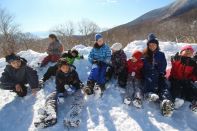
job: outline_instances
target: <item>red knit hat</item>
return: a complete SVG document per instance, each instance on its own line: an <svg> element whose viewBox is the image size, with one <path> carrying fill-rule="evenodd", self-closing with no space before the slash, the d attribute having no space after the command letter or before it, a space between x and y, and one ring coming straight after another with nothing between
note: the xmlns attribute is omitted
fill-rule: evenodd
<svg viewBox="0 0 197 131"><path fill-rule="evenodd" d="M183 52L185 50L189 50L193 52L194 52L194 50L191 45L186 45L181 48L181 52Z"/></svg>
<svg viewBox="0 0 197 131"><path fill-rule="evenodd" d="M137 51L134 52L132 56L133 57L135 57L138 61L142 56L142 52L137 50Z"/></svg>

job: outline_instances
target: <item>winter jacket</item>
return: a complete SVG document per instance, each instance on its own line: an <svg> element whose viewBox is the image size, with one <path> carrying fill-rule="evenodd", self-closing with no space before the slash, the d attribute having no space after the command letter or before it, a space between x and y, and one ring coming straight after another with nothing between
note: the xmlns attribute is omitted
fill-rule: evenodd
<svg viewBox="0 0 197 131"><path fill-rule="evenodd" d="M126 62L127 58L126 55L123 50L119 50L121 51L116 51L116 52L112 54L111 58L112 64L112 66L114 70L115 74L117 74L124 70L124 68L125 70L127 65Z"/></svg>
<svg viewBox="0 0 197 131"><path fill-rule="evenodd" d="M63 46L59 41L55 41L57 42L50 43L47 49L47 53L50 55L59 55L60 56L63 51Z"/></svg>
<svg viewBox="0 0 197 131"><path fill-rule="evenodd" d="M63 87L64 89L64 85L70 85L75 87L79 89L80 87L80 82L82 81L80 81L77 73L73 67L71 65L70 67L70 71L67 73L63 73L62 71L58 70L56 74L56 86L57 90L62 90Z"/></svg>
<svg viewBox="0 0 197 131"><path fill-rule="evenodd" d="M169 79L174 80L172 79L179 80L189 80L196 81L197 79L197 65L195 59L193 59L189 57L187 57L181 56L177 54L178 55L173 56L171 60L172 67L171 70L170 74Z"/></svg>
<svg viewBox="0 0 197 131"><path fill-rule="evenodd" d="M142 79L142 73L143 63L141 59L140 58L137 62L133 63L135 62L131 62L133 61L129 59L127 62L127 66L128 74L132 74L130 73L135 72L135 77L138 79Z"/></svg>
<svg viewBox="0 0 197 131"><path fill-rule="evenodd" d="M70 50L68 51L63 53L61 57L61 58L65 58L68 63L68 64L73 65L73 64L75 60L76 59L80 59L80 55L79 55L75 57L73 57L71 51Z"/></svg>
<svg viewBox="0 0 197 131"><path fill-rule="evenodd" d="M111 51L108 45L106 44L105 44L100 47L95 47L97 46L93 47L93 48L90 53L88 57L89 62L93 64L94 59L95 60L103 62L107 64L109 64L111 60Z"/></svg>
<svg viewBox="0 0 197 131"><path fill-rule="evenodd" d="M145 82L145 88L146 92L155 92L161 88L168 88L164 86L166 85L164 84L159 84L159 81L162 80L165 74L165 72L167 64L165 56L163 52L157 51L153 54L153 62L150 62L146 59L148 58L142 58L144 66L143 65L143 69L142 71Z"/></svg>
<svg viewBox="0 0 197 131"><path fill-rule="evenodd" d="M5 68L3 74L2 72L2 77L0 79L2 85L3 85L2 87L6 90L10 90L14 89L16 84L21 84L23 85L28 83L32 89L37 88L38 88L38 77L37 72L30 67L26 65L26 63L22 58L21 60L22 64L20 68L18 69L14 69L11 65L7 65Z"/></svg>

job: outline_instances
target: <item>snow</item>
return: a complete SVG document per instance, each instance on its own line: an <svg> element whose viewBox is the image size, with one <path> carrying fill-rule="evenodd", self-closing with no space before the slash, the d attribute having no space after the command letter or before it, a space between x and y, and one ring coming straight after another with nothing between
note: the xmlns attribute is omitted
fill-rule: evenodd
<svg viewBox="0 0 197 131"><path fill-rule="evenodd" d="M193 131L197 130L197 114L193 113L188 107L190 102L185 102L183 106L179 110L175 110L173 115L170 118L162 116L159 108L160 104L151 103L145 100L143 104L143 109L137 109L132 106L123 105L122 91L118 88L115 80L113 80L107 84L107 88L103 95L103 98L97 99L92 96L85 97L86 102L85 107L82 111L82 120L81 124L79 128L72 128L68 129L63 126L63 121L64 117L68 111L72 100L74 96L69 96L65 99L64 103L58 105L58 123L51 127L44 129L36 129L33 124L37 114L37 110L44 105L45 100L47 95L52 92L55 88L54 78L52 78L46 82L45 89L43 89L38 92L36 97L32 96L30 89L28 94L26 97L22 98L17 97L15 94L8 91L0 90L0 131L27 131L25 130L34 131L38 130L49 131L67 130L76 131L84 131L88 130L93 131L123 131L127 130L132 131L165 131L163 130L175 131L180 130ZM85 58L84 60L76 60L74 64L77 68L77 71L79 74L80 79L84 82L86 82L91 66L87 60L88 54L92 47L86 47L82 45L79 45L72 48L79 50L80 54L83 54ZM31 50L28 50L17 53L28 60L28 64L38 70L37 65L47 54L38 53ZM178 52L181 47L184 43L164 42L160 42L160 46L161 50L165 52L168 63L168 67L170 67L170 56ZM143 50L146 46L146 41L134 41L128 44L124 49L128 57L129 58L134 50ZM6 63L4 58L0 58L0 73L2 73ZM47 68L38 71L39 79L46 72ZM197 44L191 44L196 51L197 49ZM51 65L53 64L49 64L48 67Z"/></svg>

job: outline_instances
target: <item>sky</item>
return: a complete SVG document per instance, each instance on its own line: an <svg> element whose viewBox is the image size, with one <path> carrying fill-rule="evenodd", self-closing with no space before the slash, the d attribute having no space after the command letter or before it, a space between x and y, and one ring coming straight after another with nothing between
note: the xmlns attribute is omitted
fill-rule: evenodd
<svg viewBox="0 0 197 131"><path fill-rule="evenodd" d="M94 22L102 28L109 28L124 24L133 20L147 12L151 10L159 8L169 4L175 0L0 0L0 7L6 9L10 14L14 15L16 23L20 25L22 31L27 32L37 33L42 32L47 32L55 26L59 24L62 24L68 21L72 21L76 24L83 19L88 19Z"/></svg>

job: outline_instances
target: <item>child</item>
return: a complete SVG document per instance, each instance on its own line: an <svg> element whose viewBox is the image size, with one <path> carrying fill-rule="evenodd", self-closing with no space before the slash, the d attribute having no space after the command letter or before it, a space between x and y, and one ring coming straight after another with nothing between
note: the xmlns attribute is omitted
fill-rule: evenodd
<svg viewBox="0 0 197 131"><path fill-rule="evenodd" d="M138 51L134 51L134 52L131 59L130 58L127 62L128 77L129 81L128 82L130 83L127 88L126 93L128 95L126 95L124 103L126 104L130 104L131 100L133 100L133 105L138 108L141 108L142 104L142 97L143 99L142 92L142 73L143 63L141 59L142 55L142 52ZM129 86L134 86L133 88L134 92L129 92L129 91L131 87ZM128 94L131 93L133 94ZM135 79L132 79L133 78Z"/></svg>
<svg viewBox="0 0 197 131"><path fill-rule="evenodd" d="M57 106L58 101L60 103L64 102L64 96L68 94L72 94L75 93L76 90L81 88L81 86L83 86L80 80L79 79L78 75L74 68L70 65L68 64L67 60L63 59L60 59L57 64L58 68L56 75L56 91L53 92L48 95L44 105L44 108L40 108L38 111L38 117L34 123L35 126L37 127L42 126L46 127L51 126L57 123Z"/></svg>
<svg viewBox="0 0 197 131"><path fill-rule="evenodd" d="M74 66L69 65L67 61L64 59L60 59L58 62L58 69L56 75L56 88L58 95L58 97L63 97L65 92L66 93L71 94L75 92L76 90L82 88L80 87L81 85L81 81L80 81L77 73L73 67Z"/></svg>
<svg viewBox="0 0 197 131"><path fill-rule="evenodd" d="M39 88L37 72L30 67L26 65L27 61L25 59L18 56L14 54L13 54L6 56L6 62L10 63L5 67L4 72L3 72L1 77L0 80L1 81L0 88L6 90L10 90L16 93L19 97L22 97L26 96L27 92L27 88L25 85L25 84L29 84L32 90L32 94L33 92L34 96Z"/></svg>
<svg viewBox="0 0 197 131"><path fill-rule="evenodd" d="M111 59L112 63L112 66L115 76L117 76L118 80L118 83L120 87L125 88L127 80L127 73L126 62L127 58L126 55L122 49L122 44L120 43L117 43L113 44L111 48L112 50L112 55Z"/></svg>
<svg viewBox="0 0 197 131"><path fill-rule="evenodd" d="M197 112L197 89L193 84L193 82L197 80L197 71L196 73L197 67L196 60L192 58L194 52L193 48L189 45L187 45L183 47L182 48L179 55L178 53L174 56L173 56L171 60L172 66L170 74L169 79L171 83L171 89L173 98L175 102L175 108L177 109L183 105L185 99L186 100L192 102L191 107L192 110L196 112Z"/></svg>
<svg viewBox="0 0 197 131"><path fill-rule="evenodd" d="M61 56L61 58L64 58L67 62L69 65L73 65L75 59L83 59L83 56L80 56L77 50L75 49L71 49L73 50L68 50L68 51L63 53ZM56 74L57 69L58 71L58 64L54 64L56 65L49 67L47 71L44 75L42 81L43 79L43 82L47 81L51 76L55 76Z"/></svg>
<svg viewBox="0 0 197 131"><path fill-rule="evenodd" d="M154 101L160 100L161 110L163 115L166 116L171 116L173 112L173 105L171 101L172 100L168 85L166 84L165 79L165 72L167 64L165 56L163 52L159 51L159 43L155 35L154 34L150 34L148 38L147 47L144 53L143 59L142 59L144 64L143 68L144 84L144 94L147 94L149 100Z"/></svg>
<svg viewBox="0 0 197 131"><path fill-rule="evenodd" d="M93 94L94 85L97 84L103 92L105 88L105 83L106 81L105 76L106 72L107 64L109 64L111 59L111 51L108 45L104 43L103 38L101 34L97 34L96 33L95 38L96 43L95 43L93 48L90 53L88 58L90 62L92 65L92 69L88 78L87 85L85 89L84 90L85 93L89 95Z"/></svg>
<svg viewBox="0 0 197 131"><path fill-rule="evenodd" d="M49 41L50 43L48 47L47 52L48 56L44 58L44 59L41 64L41 67L43 67L49 63L50 62L56 62L58 61L60 57L62 52L63 52L63 46L64 45L60 44L59 40L58 40L56 35L52 34L50 34L49 37Z"/></svg>

